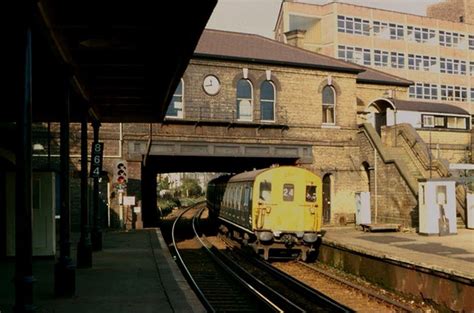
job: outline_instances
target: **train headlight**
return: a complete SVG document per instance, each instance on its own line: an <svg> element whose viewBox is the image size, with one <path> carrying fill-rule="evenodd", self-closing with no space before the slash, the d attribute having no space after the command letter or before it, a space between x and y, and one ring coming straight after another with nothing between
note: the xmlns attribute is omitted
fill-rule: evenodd
<svg viewBox="0 0 474 313"><path fill-rule="evenodd" d="M313 243L317 240L318 236L318 234L316 233L305 233L303 236L303 238L304 242L309 243Z"/></svg>
<svg viewBox="0 0 474 313"><path fill-rule="evenodd" d="M258 236L260 241L265 242L271 241L273 239L273 235L272 232L268 231L261 231L263 232L259 232Z"/></svg>

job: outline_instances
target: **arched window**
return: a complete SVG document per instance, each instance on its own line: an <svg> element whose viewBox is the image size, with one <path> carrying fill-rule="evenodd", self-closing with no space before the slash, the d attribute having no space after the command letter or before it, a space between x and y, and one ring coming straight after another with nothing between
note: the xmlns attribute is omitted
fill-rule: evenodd
<svg viewBox="0 0 474 313"><path fill-rule="evenodd" d="M260 99L261 121L275 121L275 88L274 84L270 81L267 80L262 82L260 92Z"/></svg>
<svg viewBox="0 0 474 313"><path fill-rule="evenodd" d="M166 117L177 118L183 118L183 87L184 83L182 78L180 82L175 91L171 102L168 106L167 112L166 113Z"/></svg>
<svg viewBox="0 0 474 313"><path fill-rule="evenodd" d="M252 121L253 103L253 97L252 86L250 81L246 79L240 79L237 85L237 119L243 121Z"/></svg>
<svg viewBox="0 0 474 313"><path fill-rule="evenodd" d="M335 124L335 112L336 100L335 93L334 89L330 86L325 86L323 89L322 93L322 97L323 121L322 119L323 124Z"/></svg>

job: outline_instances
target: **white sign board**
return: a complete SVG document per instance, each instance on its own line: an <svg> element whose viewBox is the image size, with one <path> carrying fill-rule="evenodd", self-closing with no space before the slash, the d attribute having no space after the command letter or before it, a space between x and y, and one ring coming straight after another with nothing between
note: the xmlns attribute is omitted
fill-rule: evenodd
<svg viewBox="0 0 474 313"><path fill-rule="evenodd" d="M141 213L141 207L137 206L136 205L133 209L133 212L136 213Z"/></svg>
<svg viewBox="0 0 474 313"><path fill-rule="evenodd" d="M125 196L123 199L123 205L133 205L131 206L135 205L135 196Z"/></svg>

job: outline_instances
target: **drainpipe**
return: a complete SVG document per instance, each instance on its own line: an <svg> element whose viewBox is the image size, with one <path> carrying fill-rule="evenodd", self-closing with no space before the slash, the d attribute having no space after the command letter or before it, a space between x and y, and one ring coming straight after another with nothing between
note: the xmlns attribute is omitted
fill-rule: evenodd
<svg viewBox="0 0 474 313"><path fill-rule="evenodd" d="M398 128L397 123L397 110L395 107L394 114L394 132L395 136L394 141L394 146L397 147Z"/></svg>
<svg viewBox="0 0 474 313"><path fill-rule="evenodd" d="M378 182L377 175L378 177L377 166L377 151L374 145L372 144L374 151L374 194L375 200L374 198L375 210L374 219L374 223L377 224L378 210Z"/></svg>
<svg viewBox="0 0 474 313"><path fill-rule="evenodd" d="M374 152L374 168L373 166L374 174L374 221L375 225L377 223L378 213L378 181L377 177L378 172L377 159L377 150L374 143L373 144L372 140L365 129L364 128L364 132Z"/></svg>

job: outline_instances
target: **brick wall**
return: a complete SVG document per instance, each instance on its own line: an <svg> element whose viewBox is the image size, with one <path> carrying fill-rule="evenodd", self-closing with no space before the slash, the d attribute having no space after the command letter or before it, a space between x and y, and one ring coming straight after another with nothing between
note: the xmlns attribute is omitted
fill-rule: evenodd
<svg viewBox="0 0 474 313"><path fill-rule="evenodd" d="M471 139L471 133L465 132L466 131L461 132L440 130L435 129L431 131L432 132L419 130L418 133L423 140L428 146L431 141L431 149L434 156L448 160L451 163L465 163L470 161L471 147L469 144Z"/></svg>
<svg viewBox="0 0 474 313"><path fill-rule="evenodd" d="M374 154L374 149L364 133L360 132L358 135L358 142L360 149L360 161L368 164L371 169L369 172L370 176L371 212L372 222L385 223L398 223L408 227L418 227L418 219L417 198L414 196L406 182L400 174L394 163L384 163L378 152Z"/></svg>
<svg viewBox="0 0 474 313"><path fill-rule="evenodd" d="M427 16L439 19L446 20L454 22L460 22L460 17L463 16L465 22L470 24L474 24L474 5L471 0L446 0L446 1L434 4L427 7Z"/></svg>
<svg viewBox="0 0 474 313"><path fill-rule="evenodd" d="M378 159L377 193L373 184L375 177L370 177L370 188L362 163L374 164L372 146L358 134L357 112L378 98L383 97L386 90L395 88L397 97L406 98L406 88L380 85L356 84L356 76L352 74L270 65L202 60L192 60L183 77L184 85L184 120L212 119L233 121L236 108L236 84L243 74L242 68L248 68L248 75L253 85L254 105L253 110L254 124L260 123L260 84L266 77L266 71L270 70L272 79L276 86L276 124L287 125L286 129L266 127L240 127L236 125L230 127L222 123L211 127L192 123L184 124L168 122L152 125L151 134L153 140L224 142L256 144L298 144L311 145L314 159L307 167L321 176L329 174L332 178L331 222L353 221L355 212L355 192L371 190L374 209L376 197L378 222L398 222L409 226L413 224L416 201L393 164L384 164ZM136 196L136 202L141 200L141 170L142 152L150 137L150 124L102 124L99 139L105 143L103 170L107 172L107 179L112 183L111 198L112 224L119 214L118 195L113 183L116 161L127 160L129 181L126 194ZM322 89L327 83L329 75L336 91L336 125L329 127L322 125ZM79 170L80 124L71 124L71 163L76 176ZM75 177L71 182L72 219L75 226L80 224L80 203L79 180ZM206 95L202 88L202 81L207 74L217 75L222 85L220 92L214 96ZM89 126L89 139L94 134Z"/></svg>

